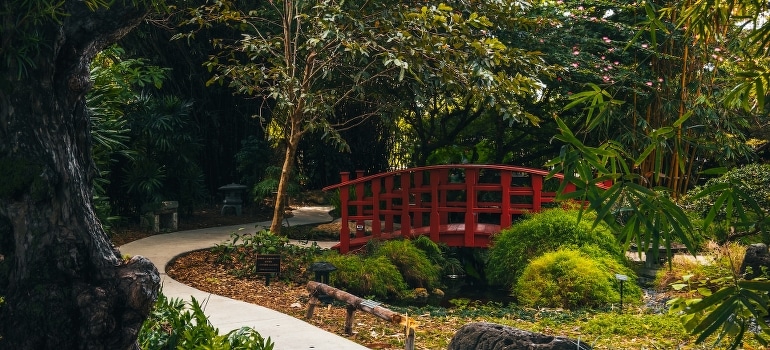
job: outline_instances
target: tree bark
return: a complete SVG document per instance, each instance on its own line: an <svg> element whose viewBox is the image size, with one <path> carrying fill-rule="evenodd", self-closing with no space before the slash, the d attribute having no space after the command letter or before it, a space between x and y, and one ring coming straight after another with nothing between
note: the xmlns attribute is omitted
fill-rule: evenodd
<svg viewBox="0 0 770 350"><path fill-rule="evenodd" d="M302 136L300 132L292 130L290 137L288 137L284 160L282 168L277 191L273 216L270 229L271 232L277 235L281 235L282 223L285 214L286 200L285 196L288 192L288 187L291 180L291 173L293 170L293 165L296 159L296 153ZM299 121L293 121L293 128L299 128Z"/></svg>
<svg viewBox="0 0 770 350"><path fill-rule="evenodd" d="M335 299L346 303L354 308L368 313L393 324L401 324L406 325L407 319L400 314L383 307L377 306L372 307L362 303L366 300L359 297L328 285L310 280L307 284L307 288L311 295L312 296L322 293L334 298ZM310 308L305 318L312 318L312 312ZM413 321L411 325L415 325Z"/></svg>
<svg viewBox="0 0 770 350"><path fill-rule="evenodd" d="M156 299L160 281L158 271L150 261L142 257L122 258L102 228L92 205L92 183L96 171L91 156L90 120L85 107L85 94L90 87L89 66L97 52L134 28L148 14L148 9L119 1L109 8L89 9L83 1L67 0L56 10L68 14L55 20L43 15L34 24L22 23L15 11L2 11L2 43L30 48L24 60L8 61L8 52L0 52L5 70L0 71L0 293L6 300L0 308L0 349L137 349L136 338ZM40 41L32 44L17 37L22 30L35 30ZM2 6L7 10L21 2L12 1Z"/></svg>

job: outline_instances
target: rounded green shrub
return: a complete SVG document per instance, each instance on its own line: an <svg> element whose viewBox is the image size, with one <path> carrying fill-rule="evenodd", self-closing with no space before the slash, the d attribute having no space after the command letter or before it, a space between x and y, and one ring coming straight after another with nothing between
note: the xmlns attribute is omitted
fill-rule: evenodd
<svg viewBox="0 0 770 350"><path fill-rule="evenodd" d="M409 286L416 288L425 288L430 290L439 286L441 270L439 266L432 263L425 251L418 248L409 240L390 240L382 244L375 253L375 256L384 257L391 261L398 269Z"/></svg>
<svg viewBox="0 0 770 350"><path fill-rule="evenodd" d="M572 309L578 307L595 307L617 302L620 298L618 284L615 274L610 271L603 263L576 249L564 248L553 252L547 253L531 261L524 270L515 287L514 293L521 305L536 307L547 307ZM639 287L634 283L625 283L624 288L624 298L637 300L640 294ZM613 261L612 257L607 257L607 261Z"/></svg>
<svg viewBox="0 0 770 350"><path fill-rule="evenodd" d="M330 276L330 284L355 295L365 297L372 296L385 299L392 298L397 298L403 295L408 288L401 274L394 264L384 256L372 257L364 257L357 255L342 255L335 253L331 253L316 260L329 262L337 268Z"/></svg>
<svg viewBox="0 0 770 350"><path fill-rule="evenodd" d="M580 222L578 210L551 209L532 215L502 231L493 238L493 243L489 251L489 258L486 268L487 279L492 284L496 285L513 286L530 260L539 256L544 253L554 251L562 247L581 247L585 245L592 245L620 261L624 261L625 257L620 245L611 231L603 222L592 228L595 216L588 212L583 212Z"/></svg>

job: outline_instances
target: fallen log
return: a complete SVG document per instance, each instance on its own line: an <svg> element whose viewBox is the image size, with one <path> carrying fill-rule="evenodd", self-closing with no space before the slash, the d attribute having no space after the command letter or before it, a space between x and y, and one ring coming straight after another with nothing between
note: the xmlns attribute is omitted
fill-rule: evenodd
<svg viewBox="0 0 770 350"><path fill-rule="evenodd" d="M418 324L412 319L410 319L406 316L380 306L378 302L362 298L325 284L313 281L308 281L307 288L310 294L310 299L306 316L307 319L311 319L314 312L315 306L320 304L319 295L326 295L347 304L345 327L346 334L351 335L352 331L353 318L355 310L361 310L393 324L401 325L405 327L407 338L406 345L406 349L414 349L414 331Z"/></svg>

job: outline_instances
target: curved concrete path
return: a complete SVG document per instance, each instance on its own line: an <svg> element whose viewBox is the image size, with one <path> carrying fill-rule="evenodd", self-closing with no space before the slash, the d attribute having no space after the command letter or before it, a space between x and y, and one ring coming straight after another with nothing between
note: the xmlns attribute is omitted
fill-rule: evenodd
<svg viewBox="0 0 770 350"><path fill-rule="evenodd" d="M269 227L270 221L258 223L183 231L155 235L120 246L122 254L141 255L151 260L160 271L163 294L169 297L190 301L192 297L204 304L205 312L213 326L219 329L221 334L245 326L253 328L266 338L270 337L275 344L275 350L313 349L332 350L358 350L367 348L350 340L319 328L294 317L260 306L201 291L171 279L165 274L166 266L175 256L194 250L212 247L229 239L231 233L241 228L255 231L260 227ZM307 207L293 210L294 216L288 219L289 225L298 225L327 222L333 220L328 214L330 207ZM329 248L337 242L316 242L323 248Z"/></svg>

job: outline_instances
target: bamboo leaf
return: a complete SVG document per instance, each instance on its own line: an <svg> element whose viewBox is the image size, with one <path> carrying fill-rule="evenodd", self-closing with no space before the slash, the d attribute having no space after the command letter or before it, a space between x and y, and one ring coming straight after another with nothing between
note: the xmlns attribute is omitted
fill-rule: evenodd
<svg viewBox="0 0 770 350"><path fill-rule="evenodd" d="M688 308L688 313L697 313L715 305L735 292L735 286L730 286L719 290L710 296L701 300Z"/></svg>

